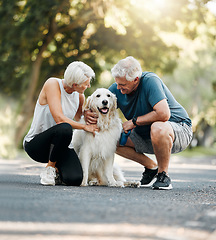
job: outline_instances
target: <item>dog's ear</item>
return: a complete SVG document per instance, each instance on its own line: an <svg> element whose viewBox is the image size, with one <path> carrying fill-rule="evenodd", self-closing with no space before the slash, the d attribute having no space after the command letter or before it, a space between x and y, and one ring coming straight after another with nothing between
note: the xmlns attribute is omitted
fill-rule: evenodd
<svg viewBox="0 0 216 240"><path fill-rule="evenodd" d="M111 118L112 116L114 118L116 116L117 112L117 100L116 95L112 93L112 95L111 93L113 103L111 108L109 112Z"/></svg>
<svg viewBox="0 0 216 240"><path fill-rule="evenodd" d="M114 110L117 109L117 99L116 95L112 93L113 103L114 103L113 106Z"/></svg>
<svg viewBox="0 0 216 240"><path fill-rule="evenodd" d="M86 101L84 108L84 110L88 110L91 109L92 101L92 100L91 96L89 96Z"/></svg>

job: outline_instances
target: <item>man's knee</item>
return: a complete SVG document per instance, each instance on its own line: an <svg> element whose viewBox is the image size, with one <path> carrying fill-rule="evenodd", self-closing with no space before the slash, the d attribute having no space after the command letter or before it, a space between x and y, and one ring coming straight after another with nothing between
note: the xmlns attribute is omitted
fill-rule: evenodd
<svg viewBox="0 0 216 240"><path fill-rule="evenodd" d="M151 138L152 142L155 142L160 141L165 137L169 137L170 133L170 129L167 125L167 123L163 122L154 122L151 126Z"/></svg>
<svg viewBox="0 0 216 240"><path fill-rule="evenodd" d="M158 135L162 135L164 134L163 127L161 122L154 122L153 124L152 122L151 128L151 132L150 130L151 136L151 138L156 138L160 136Z"/></svg>
<svg viewBox="0 0 216 240"><path fill-rule="evenodd" d="M169 142L173 142L175 137L174 136L174 132L169 122L154 122L151 126L151 139L152 143L159 143L164 140L164 141L167 140Z"/></svg>

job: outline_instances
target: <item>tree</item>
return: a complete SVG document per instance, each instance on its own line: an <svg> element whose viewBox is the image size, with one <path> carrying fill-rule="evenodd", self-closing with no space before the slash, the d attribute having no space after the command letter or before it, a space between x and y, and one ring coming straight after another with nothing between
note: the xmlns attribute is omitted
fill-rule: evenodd
<svg viewBox="0 0 216 240"><path fill-rule="evenodd" d="M208 147L212 146L215 140L214 129L216 122L216 91L215 87L216 83L216 71L215 67L216 61L216 52L215 48L216 44L215 35L215 30L216 24L215 19L215 15L211 13L204 3L212 1L195 1L196 5L192 5L197 9L193 14L194 21L185 26L183 22L179 23L179 32L174 34L171 39L175 39L176 45L180 48L178 66L174 71L172 75L165 78L166 82L176 97L186 108L192 119L193 125L194 137L197 141L197 145ZM182 28L185 34L183 36L180 30Z"/></svg>
<svg viewBox="0 0 216 240"><path fill-rule="evenodd" d="M178 54L178 48L174 45L167 45L162 39L160 35L161 31L176 31L178 27L177 21L191 22L194 19L190 19L191 10L186 7L192 2L188 0L175 1L169 0L154 1L112 0L49 0L45 1L41 0L9 0L11 1L0 0L0 18L1 22L0 29L0 76L1 90L20 99L21 100L16 138L16 144L18 144L23 136L28 126L33 113L34 106L40 89L45 80L51 76L62 77L64 70L69 63L75 60L79 60L83 61L92 67L96 72L98 80L101 72L115 63L121 58L128 55L132 55L140 60L144 69L164 73L171 72L175 68ZM165 7L154 5L163 2ZM186 33L189 35L194 32L189 29ZM195 3L202 2L197 0ZM98 81L93 83L97 85Z"/></svg>

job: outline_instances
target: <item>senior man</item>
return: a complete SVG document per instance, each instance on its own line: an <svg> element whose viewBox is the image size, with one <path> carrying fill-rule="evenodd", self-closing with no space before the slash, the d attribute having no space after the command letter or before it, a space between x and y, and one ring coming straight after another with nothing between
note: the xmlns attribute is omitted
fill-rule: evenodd
<svg viewBox="0 0 216 240"><path fill-rule="evenodd" d="M127 132L132 130L125 145L117 147L117 154L142 164L145 168L141 181L141 186L146 187L151 187L154 189L163 189L167 190L172 189L171 179L168 174L168 169L171 153L177 153L183 151L190 143L192 139L192 123L186 111L175 99L167 87L157 75L151 72L142 72L140 64L135 58L130 56L119 61L111 70L115 83L110 86L109 90L115 94L117 98L117 105L124 115L127 121L123 123L123 131ZM155 154L157 162L157 164L150 158L144 154ZM89 114L89 122L95 123L94 115Z"/></svg>

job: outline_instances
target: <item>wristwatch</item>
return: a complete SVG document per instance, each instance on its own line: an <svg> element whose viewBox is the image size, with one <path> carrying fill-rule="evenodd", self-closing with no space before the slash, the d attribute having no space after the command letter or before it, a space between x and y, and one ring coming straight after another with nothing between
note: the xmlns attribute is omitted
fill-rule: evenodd
<svg viewBox="0 0 216 240"><path fill-rule="evenodd" d="M136 120L137 122L137 117L133 117L132 119L132 123L136 126L137 126Z"/></svg>

